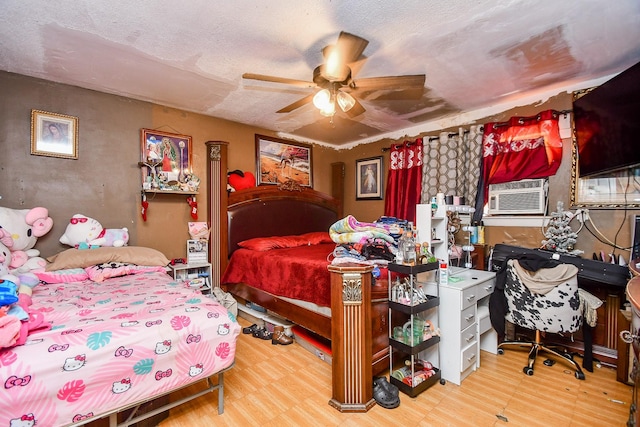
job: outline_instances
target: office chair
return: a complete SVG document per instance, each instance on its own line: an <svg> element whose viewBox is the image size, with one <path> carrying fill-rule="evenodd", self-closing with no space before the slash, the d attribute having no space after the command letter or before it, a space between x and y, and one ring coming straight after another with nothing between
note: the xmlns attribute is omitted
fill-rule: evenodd
<svg viewBox="0 0 640 427"><path fill-rule="evenodd" d="M575 371L575 377L580 380L584 380L585 376L579 365L574 360L570 353L563 349L544 345L541 341L542 332L569 334L577 331L581 327L583 316L580 305L577 278L578 268L570 264L560 264L551 268L543 268L534 272L526 270L515 259L508 260L504 288L504 292L507 304L507 313L504 319L514 324L528 329L535 330L535 341L506 341L498 345L498 353L502 355L506 346L516 346L530 348L527 366L523 367L523 372L528 375L533 375L533 368L537 354L541 351L557 356L563 361L571 365Z"/></svg>

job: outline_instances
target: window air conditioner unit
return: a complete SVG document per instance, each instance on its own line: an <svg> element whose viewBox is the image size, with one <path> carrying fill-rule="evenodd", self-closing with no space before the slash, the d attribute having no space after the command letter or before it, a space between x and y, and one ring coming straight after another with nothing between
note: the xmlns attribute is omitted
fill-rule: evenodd
<svg viewBox="0 0 640 427"><path fill-rule="evenodd" d="M545 214L546 207L547 179L529 179L505 183L489 185L488 215L536 214Z"/></svg>

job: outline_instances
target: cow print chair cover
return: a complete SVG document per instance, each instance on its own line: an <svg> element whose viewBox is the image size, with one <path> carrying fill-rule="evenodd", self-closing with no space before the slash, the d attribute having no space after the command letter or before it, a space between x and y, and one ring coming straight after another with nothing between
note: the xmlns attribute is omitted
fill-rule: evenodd
<svg viewBox="0 0 640 427"><path fill-rule="evenodd" d="M580 300L578 290L577 274L567 280L562 282L545 294L532 293L522 281L517 273L512 260L509 260L507 268L504 291L508 307L506 320L515 324L529 329L552 333L573 333L581 327L583 318L580 308Z"/></svg>

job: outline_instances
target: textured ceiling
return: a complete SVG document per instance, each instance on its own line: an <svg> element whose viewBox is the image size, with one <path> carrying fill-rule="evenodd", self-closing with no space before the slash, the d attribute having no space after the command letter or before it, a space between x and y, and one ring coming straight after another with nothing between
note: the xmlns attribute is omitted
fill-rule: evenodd
<svg viewBox="0 0 640 427"><path fill-rule="evenodd" d="M298 1L131 0L99 2L92 0L0 0L0 69L13 72L152 102L273 130L283 137L341 147L444 128L499 112L509 107L536 102L564 90L571 90L599 83L640 61L640 2L636 0L474 0ZM425 73L426 81L422 95L408 101L402 92L376 91L359 98L367 112L353 119L339 113L331 120L322 116L310 103L288 114L276 114L279 109L313 92L313 89L241 79L246 72L311 81L314 68L323 62L322 48L336 41L340 31L346 31L370 40L356 78Z"/></svg>

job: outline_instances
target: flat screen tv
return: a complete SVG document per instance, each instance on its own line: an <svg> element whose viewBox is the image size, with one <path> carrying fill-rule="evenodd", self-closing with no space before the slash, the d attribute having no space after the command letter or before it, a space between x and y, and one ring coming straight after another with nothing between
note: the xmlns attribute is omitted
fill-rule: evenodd
<svg viewBox="0 0 640 427"><path fill-rule="evenodd" d="M640 62L601 85L573 101L574 125L575 134L578 150L578 163L580 177L587 177L617 171L623 169L640 165Z"/></svg>

